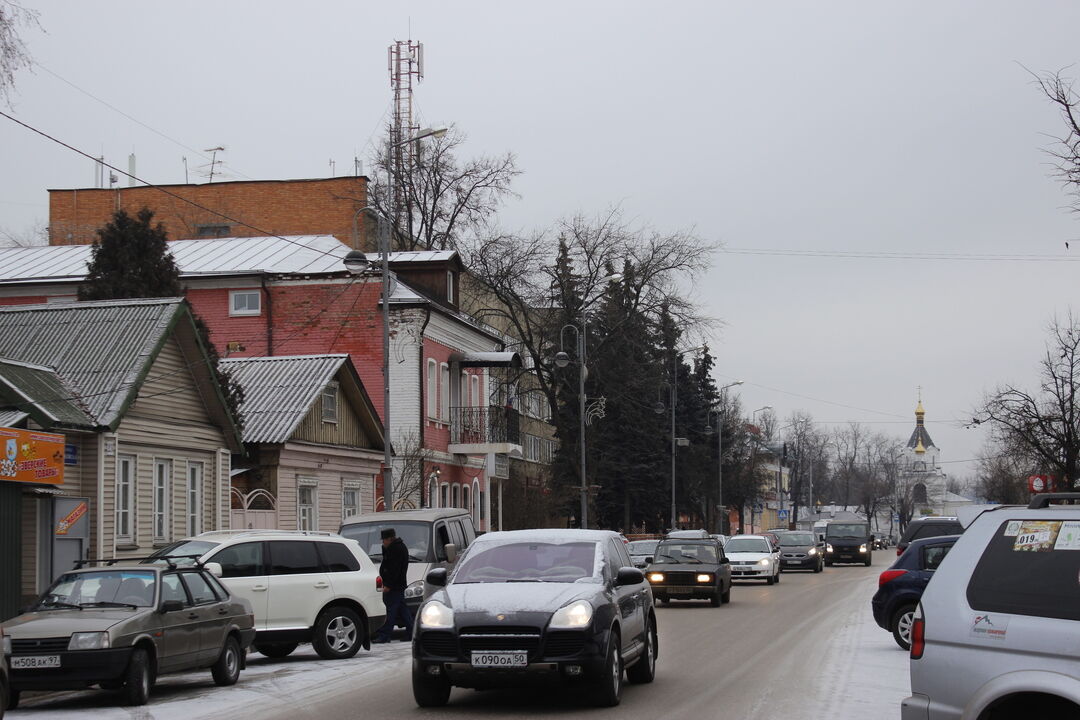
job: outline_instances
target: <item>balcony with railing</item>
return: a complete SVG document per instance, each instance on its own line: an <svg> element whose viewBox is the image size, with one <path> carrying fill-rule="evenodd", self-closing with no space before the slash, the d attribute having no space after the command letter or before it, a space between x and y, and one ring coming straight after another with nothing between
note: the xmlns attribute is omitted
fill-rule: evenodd
<svg viewBox="0 0 1080 720"><path fill-rule="evenodd" d="M514 408L496 406L451 407L451 436L449 452L456 454L475 455L492 453L501 454L520 454L522 450L521 444L519 414Z"/></svg>

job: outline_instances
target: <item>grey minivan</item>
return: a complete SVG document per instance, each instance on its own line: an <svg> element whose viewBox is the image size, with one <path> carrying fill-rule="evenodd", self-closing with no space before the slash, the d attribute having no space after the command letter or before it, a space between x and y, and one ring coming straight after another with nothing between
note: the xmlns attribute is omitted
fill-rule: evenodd
<svg viewBox="0 0 1080 720"><path fill-rule="evenodd" d="M382 557L381 530L392 527L406 545L410 555L410 564L407 577L409 584L405 591L406 604L415 612L430 588L425 587L425 578L429 570L438 567L451 567L456 561L457 557L477 536L469 510L457 508L431 508L417 510L378 512L350 517L342 523L338 534L357 541L374 563L381 563Z"/></svg>

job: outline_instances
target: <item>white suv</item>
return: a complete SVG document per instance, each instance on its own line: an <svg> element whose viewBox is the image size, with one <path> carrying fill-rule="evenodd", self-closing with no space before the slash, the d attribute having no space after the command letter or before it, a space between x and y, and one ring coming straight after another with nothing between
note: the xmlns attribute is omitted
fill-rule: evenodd
<svg viewBox="0 0 1080 720"><path fill-rule="evenodd" d="M231 593L250 602L254 611L256 630L255 649L270 657L286 657L302 642L310 642L321 657L331 659L351 658L361 647L370 648L370 636L384 623L385 611L378 585L378 570L356 542L331 533L269 530L209 531L175 543L156 552L152 558L170 557L179 563L185 559L198 560L222 580Z"/></svg>
<svg viewBox="0 0 1080 720"><path fill-rule="evenodd" d="M902 702L902 720L999 720L1017 718L1080 718L1080 579L1080 505L1054 505L1051 500L1080 502L1080 492L1035 496L1028 507L1000 507L984 512L970 525L941 563L922 596L912 630L910 673L912 695Z"/></svg>

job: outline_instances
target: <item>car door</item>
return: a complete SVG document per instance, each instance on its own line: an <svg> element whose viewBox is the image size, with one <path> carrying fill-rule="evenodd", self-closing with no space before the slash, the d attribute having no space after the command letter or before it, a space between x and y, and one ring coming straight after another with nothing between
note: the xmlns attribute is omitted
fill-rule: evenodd
<svg viewBox="0 0 1080 720"><path fill-rule="evenodd" d="M256 630L264 630L267 626L269 595L269 574L266 542L246 542L224 547L209 557L205 561L219 563L222 568L221 581L234 596L248 600L252 606Z"/></svg>
<svg viewBox="0 0 1080 720"><path fill-rule="evenodd" d="M644 628L643 601L643 584L618 586L615 581L619 570L623 567L632 567L622 543L610 538L605 549L608 568L615 598L619 610L623 647L626 648L641 637Z"/></svg>
<svg viewBox="0 0 1080 720"><path fill-rule="evenodd" d="M195 570L180 573L187 589L193 609L201 616L197 632L199 639L198 661L201 665L213 662L218 656L223 646L228 620L229 609L200 571Z"/></svg>
<svg viewBox="0 0 1080 720"><path fill-rule="evenodd" d="M161 629L162 637L159 646L158 668L160 673L188 668L196 665L201 640L199 636L199 614L193 608L185 587L177 571L162 573L161 602L178 601L182 604L182 609L161 613Z"/></svg>
<svg viewBox="0 0 1080 720"><path fill-rule="evenodd" d="M332 585L327 573L323 570L314 542L306 540L275 540L267 542L270 558L270 567L267 630L306 629L312 627L318 613L333 597Z"/></svg>
<svg viewBox="0 0 1080 720"><path fill-rule="evenodd" d="M728 590L731 585L730 563L725 554L723 544L719 542L716 542L718 586L721 592Z"/></svg>

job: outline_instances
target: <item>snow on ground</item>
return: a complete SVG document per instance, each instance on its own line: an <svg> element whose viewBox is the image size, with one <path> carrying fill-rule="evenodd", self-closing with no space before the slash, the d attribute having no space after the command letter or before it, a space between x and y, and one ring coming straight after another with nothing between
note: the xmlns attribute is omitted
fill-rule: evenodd
<svg viewBox="0 0 1080 720"><path fill-rule="evenodd" d="M909 654L896 644L891 633L879 627L874 620L868 598L874 593L872 588L868 594L859 594L859 603L843 622L830 645L823 654L821 667L823 676L814 705L814 716L831 720L865 720L870 717L879 720L899 718L901 701L910 695Z"/></svg>
<svg viewBox="0 0 1080 720"><path fill-rule="evenodd" d="M186 720L211 717L237 717L266 707L268 699L275 698L295 704L307 697L317 697L326 686L345 681L365 684L379 682L382 677L397 673L410 656L410 644L405 641L373 646L372 652L362 650L353 658L346 660L321 660L309 645L302 645L288 658L277 660L267 658L253 651L249 653L247 667L242 673L236 686L221 688L215 686L209 671L162 676L155 685L148 705L140 708L123 707L117 693L97 690L44 693L25 693L18 709L5 716L16 720L68 720L74 716L88 720Z"/></svg>

